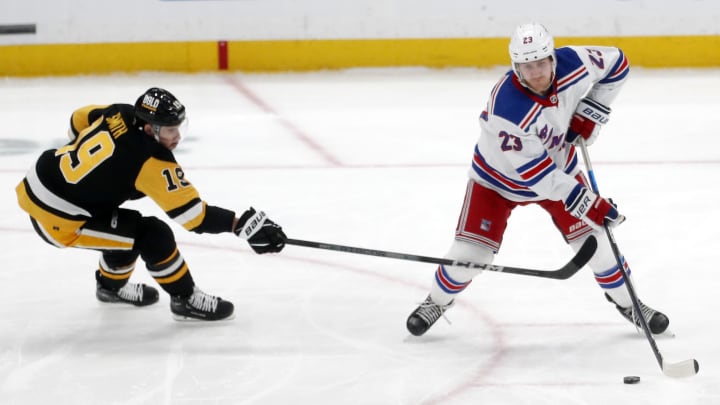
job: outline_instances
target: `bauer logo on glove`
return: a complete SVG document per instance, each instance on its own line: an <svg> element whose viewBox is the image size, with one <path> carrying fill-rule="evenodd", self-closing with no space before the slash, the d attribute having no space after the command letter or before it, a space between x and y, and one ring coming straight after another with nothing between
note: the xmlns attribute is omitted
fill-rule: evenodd
<svg viewBox="0 0 720 405"><path fill-rule="evenodd" d="M599 124L605 125L609 121L609 117L606 114L608 113L601 113L587 105L580 113L585 117Z"/></svg>
<svg viewBox="0 0 720 405"><path fill-rule="evenodd" d="M602 229L602 225L616 226L624 221L626 218L617 211L616 207L612 201L599 196L594 193L589 189L581 184L578 184L569 195L565 202L566 211L575 217L582 220L594 229Z"/></svg>
<svg viewBox="0 0 720 405"><path fill-rule="evenodd" d="M589 147L597 137L601 126L606 124L609 120L610 108L598 102L588 98L585 98L580 101L572 118L569 125L566 136L567 143L576 143L581 137Z"/></svg>
<svg viewBox="0 0 720 405"><path fill-rule="evenodd" d="M263 211L256 212L254 208L250 207L239 219L237 225L233 232L239 237L247 240L251 248L258 254L279 252L284 248L287 237L280 226L271 221Z"/></svg>
<svg viewBox="0 0 720 405"><path fill-rule="evenodd" d="M252 208L245 212L241 218L240 217L239 224L244 223L236 229L236 234L240 237L244 239L248 239L257 232L265 221L267 217L263 211L257 212Z"/></svg>

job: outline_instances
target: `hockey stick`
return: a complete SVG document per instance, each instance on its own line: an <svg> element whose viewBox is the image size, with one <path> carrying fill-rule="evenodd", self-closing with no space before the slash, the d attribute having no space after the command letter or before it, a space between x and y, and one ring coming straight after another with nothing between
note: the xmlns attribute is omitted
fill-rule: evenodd
<svg viewBox="0 0 720 405"><path fill-rule="evenodd" d="M603 227L607 236L618 267L624 280L632 302L634 314L639 314L638 319L641 327L649 343L657 361L661 369L666 376L677 378L695 376L699 370L699 365L696 359L690 359L675 363L669 363L665 361L650 331L646 320L642 313L636 293L629 277L624 268L618 246L610 227L605 223ZM599 195L598 187L594 175L586 144L582 138L579 144L581 150L593 192Z"/></svg>
<svg viewBox="0 0 720 405"><path fill-rule="evenodd" d="M287 239L285 244L322 249L405 260L410 261L430 263L441 265L456 266L475 268L490 271L507 273L562 280L568 279L581 269L592 257L597 247L597 240L593 237L589 237L584 243L573 258L568 263L556 270L541 270L517 267L494 265L423 256L386 251L369 249L326 243L294 239Z"/></svg>

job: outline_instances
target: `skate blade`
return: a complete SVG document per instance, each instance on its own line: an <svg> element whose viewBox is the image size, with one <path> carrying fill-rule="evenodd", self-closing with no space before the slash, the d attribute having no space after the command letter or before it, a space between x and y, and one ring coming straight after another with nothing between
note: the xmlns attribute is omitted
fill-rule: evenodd
<svg viewBox="0 0 720 405"><path fill-rule="evenodd" d="M203 318L192 317L175 314L173 312L172 316L175 321L186 323L215 323L227 321L235 319L235 315L234 313L229 316L228 317L216 320L210 320Z"/></svg>

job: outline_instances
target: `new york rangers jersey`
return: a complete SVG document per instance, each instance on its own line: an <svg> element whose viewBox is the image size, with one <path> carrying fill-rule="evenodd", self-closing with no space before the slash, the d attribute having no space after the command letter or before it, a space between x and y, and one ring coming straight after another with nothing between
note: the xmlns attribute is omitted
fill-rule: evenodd
<svg viewBox="0 0 720 405"><path fill-rule="evenodd" d="M486 106L480 117L481 134L475 148L470 176L474 181L497 192L508 200L520 202L546 200L565 200L578 182L575 177L579 172L578 157L574 146L565 142L567 128L580 100L584 97L588 97L607 106L614 100L629 71L628 60L620 49L613 47L594 47L571 46L556 49L556 73L549 95L540 96L525 88L510 69L493 88Z"/></svg>

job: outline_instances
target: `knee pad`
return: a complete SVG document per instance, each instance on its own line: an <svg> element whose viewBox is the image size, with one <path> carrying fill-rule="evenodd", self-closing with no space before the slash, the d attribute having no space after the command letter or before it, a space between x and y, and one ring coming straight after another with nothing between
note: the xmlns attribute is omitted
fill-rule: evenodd
<svg viewBox="0 0 720 405"><path fill-rule="evenodd" d="M607 236L604 232L600 233L596 232L594 234L597 239L597 250L588 262L587 264L593 271L596 275L607 272L611 268L616 267L617 264ZM575 253L579 250L586 238L582 238L582 239L571 242L570 245Z"/></svg>
<svg viewBox="0 0 720 405"><path fill-rule="evenodd" d="M106 269L120 269L133 267L139 255L139 251L134 249L130 251L103 251L100 266Z"/></svg>
<svg viewBox="0 0 720 405"><path fill-rule="evenodd" d="M138 236L135 243L135 247L139 252L143 259L147 263L157 263L166 259L172 255L176 248L176 243L172 229L164 222L155 217L142 217L139 222L138 227Z"/></svg>
<svg viewBox="0 0 720 405"><path fill-rule="evenodd" d="M493 251L484 246L460 240L455 240L445 256L447 259L463 261L468 261L476 263L491 264L495 256ZM481 269L473 268L449 266L445 266L446 270L451 277L459 281L468 281L481 272Z"/></svg>
<svg viewBox="0 0 720 405"><path fill-rule="evenodd" d="M481 269L456 266L448 266L442 265L437 268L431 290L430 294L434 302L443 305L449 304L457 294L464 290L469 285L473 278L481 272ZM494 253L488 247L459 240L455 240L451 246L445 258L453 260L490 264L494 257Z"/></svg>

